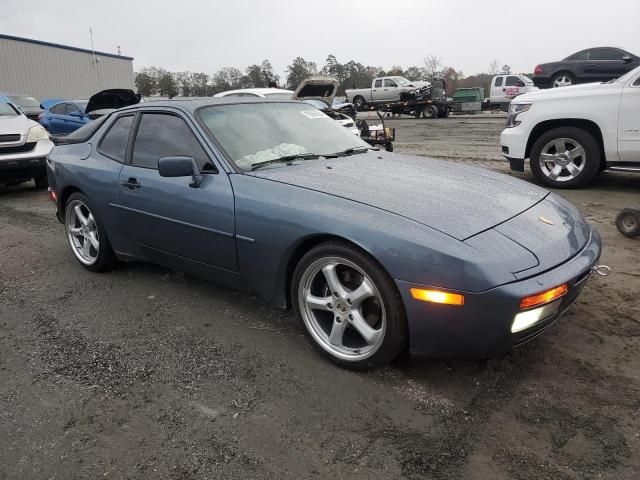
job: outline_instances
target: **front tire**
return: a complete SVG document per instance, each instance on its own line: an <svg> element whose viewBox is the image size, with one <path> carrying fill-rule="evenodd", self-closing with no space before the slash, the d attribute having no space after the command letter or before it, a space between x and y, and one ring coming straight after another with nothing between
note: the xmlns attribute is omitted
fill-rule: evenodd
<svg viewBox="0 0 640 480"><path fill-rule="evenodd" d="M65 206L65 226L69 243L73 253L77 260L87 269L94 272L100 272L112 269L116 260L100 218L85 195L79 192L75 192L68 197Z"/></svg>
<svg viewBox="0 0 640 480"><path fill-rule="evenodd" d="M291 300L295 314L302 324L313 346L331 361L343 367L360 370L371 369L388 363L407 347L407 325L404 305L393 281L376 260L358 248L346 243L330 241L319 245L311 250L300 260L293 274L291 292Z"/></svg>
<svg viewBox="0 0 640 480"><path fill-rule="evenodd" d="M574 127L559 127L546 132L537 139L532 148L530 158L530 164L533 174L541 183L553 188L572 188L581 187L589 183L599 172L603 163L599 146L592 134L582 129Z"/></svg>

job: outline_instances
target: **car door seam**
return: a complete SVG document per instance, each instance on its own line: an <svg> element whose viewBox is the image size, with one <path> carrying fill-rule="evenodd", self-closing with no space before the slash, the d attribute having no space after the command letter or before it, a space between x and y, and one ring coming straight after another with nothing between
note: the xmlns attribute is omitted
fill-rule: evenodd
<svg viewBox="0 0 640 480"><path fill-rule="evenodd" d="M234 234L198 225L155 214L124 206L113 202L109 202L108 206L115 208L124 210L152 217L158 219L205 231L216 234L231 238L233 238Z"/></svg>

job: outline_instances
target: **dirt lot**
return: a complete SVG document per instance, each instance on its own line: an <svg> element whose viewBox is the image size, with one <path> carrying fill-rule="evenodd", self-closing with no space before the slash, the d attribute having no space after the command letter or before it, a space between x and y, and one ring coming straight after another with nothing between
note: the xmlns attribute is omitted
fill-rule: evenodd
<svg viewBox="0 0 640 480"><path fill-rule="evenodd" d="M640 243L619 236L612 222L618 209L640 204L640 177L606 173L591 188L561 193L574 202L600 231L606 245L602 260L615 272L607 278L593 278L572 310L546 335L503 357L483 362L402 359L392 366L369 373L354 373L332 366L311 350L292 314L271 307L253 296L228 290L166 269L142 264L123 264L110 274L96 275L83 270L73 258L46 194L28 184L0 190L0 479L148 478L157 479L287 478L377 479L398 478L576 479L589 478L618 479L640 477L640 267L638 257ZM477 164L507 172L499 154L498 137L505 117L486 115L433 120L400 119L389 122L398 128L397 150Z"/></svg>

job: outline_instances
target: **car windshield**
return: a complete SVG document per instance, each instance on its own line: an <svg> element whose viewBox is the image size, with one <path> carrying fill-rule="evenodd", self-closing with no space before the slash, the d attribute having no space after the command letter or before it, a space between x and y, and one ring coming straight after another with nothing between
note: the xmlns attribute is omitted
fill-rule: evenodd
<svg viewBox="0 0 640 480"><path fill-rule="evenodd" d="M88 104L88 100L82 100L78 101L74 101L73 103L82 109L83 113L85 111Z"/></svg>
<svg viewBox="0 0 640 480"><path fill-rule="evenodd" d="M16 95L14 96L7 96L12 102L21 107L28 107L39 108L40 106L39 102L33 97Z"/></svg>
<svg viewBox="0 0 640 480"><path fill-rule="evenodd" d="M19 111L18 113L10 104L3 102L0 101L0 116L6 117L7 116L15 116L19 115Z"/></svg>
<svg viewBox="0 0 640 480"><path fill-rule="evenodd" d="M409 85L411 82L403 77L391 77L391 79L395 81L399 86L402 86Z"/></svg>
<svg viewBox="0 0 640 480"><path fill-rule="evenodd" d="M242 170L250 170L257 164L280 158L306 154L329 155L353 149L364 149L370 146L323 113L304 102L286 103L256 103L225 105L215 105L199 109L197 115L213 137L219 142L233 162Z"/></svg>

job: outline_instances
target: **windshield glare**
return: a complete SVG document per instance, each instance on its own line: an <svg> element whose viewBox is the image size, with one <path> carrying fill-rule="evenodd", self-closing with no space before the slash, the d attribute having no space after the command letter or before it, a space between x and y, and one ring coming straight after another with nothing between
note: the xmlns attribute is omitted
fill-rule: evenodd
<svg viewBox="0 0 640 480"><path fill-rule="evenodd" d="M13 107L7 103L1 102L0 103L0 116L15 116L19 115L19 113L15 111Z"/></svg>
<svg viewBox="0 0 640 480"><path fill-rule="evenodd" d="M291 99L293 94L288 92L276 92L272 93L266 93L264 94L267 98L272 99Z"/></svg>
<svg viewBox="0 0 640 480"><path fill-rule="evenodd" d="M196 113L210 133L221 145L234 163L243 170L250 170L253 165L285 156L309 153L322 156L336 153L352 148L370 147L364 141L312 106L305 103L258 103L210 106L201 109Z"/></svg>

